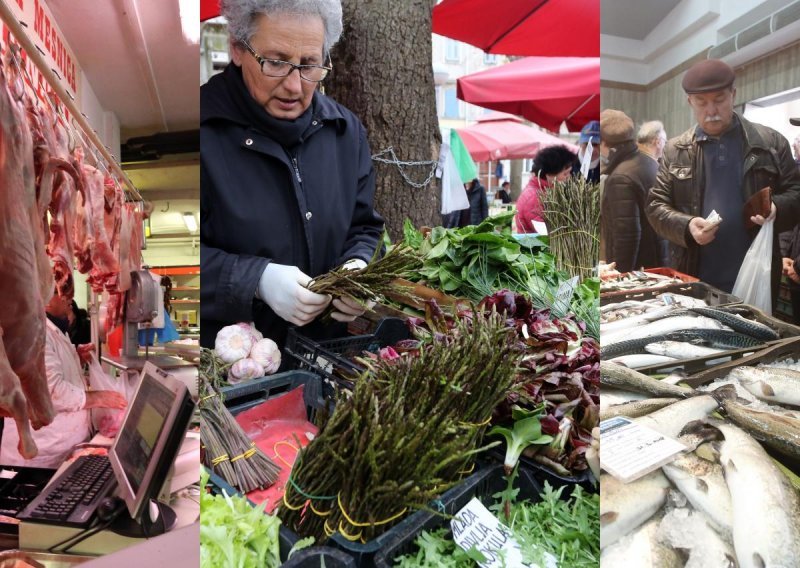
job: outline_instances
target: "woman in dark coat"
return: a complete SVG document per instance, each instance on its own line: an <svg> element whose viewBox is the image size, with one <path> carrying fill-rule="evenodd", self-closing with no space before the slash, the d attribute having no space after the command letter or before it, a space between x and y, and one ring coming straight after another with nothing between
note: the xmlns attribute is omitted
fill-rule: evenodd
<svg viewBox="0 0 800 568"><path fill-rule="evenodd" d="M462 210L459 226L463 227L469 225L479 225L488 215L488 205L486 191L477 178L475 178L469 184L465 184L467 195L470 205L469 209Z"/></svg>
<svg viewBox="0 0 800 568"><path fill-rule="evenodd" d="M356 268L367 265L378 245L383 229L383 219L373 210L374 174L365 129L353 113L320 93L317 87L330 70L329 52L342 30L341 0L323 0L313 3L223 0L220 8L230 27L232 64L201 88L201 345L211 346L220 327L242 321L254 321L258 329L282 346L289 323L306 326L325 310L332 298L310 292L306 286L311 279L340 265ZM364 311L363 307L347 299L334 298L332 319L349 322Z"/></svg>

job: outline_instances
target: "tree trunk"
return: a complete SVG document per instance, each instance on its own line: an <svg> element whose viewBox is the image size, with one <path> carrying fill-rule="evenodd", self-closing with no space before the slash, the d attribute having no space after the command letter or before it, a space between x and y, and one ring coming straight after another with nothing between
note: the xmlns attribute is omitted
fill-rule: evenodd
<svg viewBox="0 0 800 568"><path fill-rule="evenodd" d="M441 138L436 110L432 67L431 12L435 0L343 0L344 31L341 41L332 51L334 71L325 83L326 93L356 114L365 126L373 156L392 147L399 161L429 162L438 160ZM441 225L439 182L434 176L424 188L414 188L405 181L397 165L374 161L376 173L376 193L375 208L386 220L387 229L393 241L402 237L403 220L408 216L416 227ZM404 166L403 170L413 182L424 183L435 166L427 164L416 166ZM392 159L387 152L382 158Z"/></svg>
<svg viewBox="0 0 800 568"><path fill-rule="evenodd" d="M510 189L511 187L510 195L513 201L517 200L521 194L522 186L523 160L519 159L517 160L511 160L510 173Z"/></svg>

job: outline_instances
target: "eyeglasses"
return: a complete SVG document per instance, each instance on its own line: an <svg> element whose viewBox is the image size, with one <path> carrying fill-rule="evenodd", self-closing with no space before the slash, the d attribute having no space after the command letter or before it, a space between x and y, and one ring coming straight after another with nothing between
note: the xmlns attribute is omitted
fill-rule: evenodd
<svg viewBox="0 0 800 568"><path fill-rule="evenodd" d="M329 66L311 65L298 65L282 60L264 58L257 54L251 46L246 42L242 40L242 44L256 60L260 64L262 73L266 76L273 77L285 77L289 75L297 68L301 79L311 82L321 82L333 68Z"/></svg>

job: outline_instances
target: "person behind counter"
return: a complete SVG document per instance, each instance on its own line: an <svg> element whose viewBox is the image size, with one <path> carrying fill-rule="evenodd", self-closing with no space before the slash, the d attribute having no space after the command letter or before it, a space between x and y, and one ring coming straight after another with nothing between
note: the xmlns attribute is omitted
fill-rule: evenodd
<svg viewBox="0 0 800 568"><path fill-rule="evenodd" d="M38 451L37 456L29 460L24 459L18 450L19 436L14 419L5 418L0 449L0 464L46 468L58 468L78 444L88 441L91 435L91 423L89 409L94 408L123 409L127 404L124 396L114 391L87 391L79 356L68 335L68 313L71 302L55 293L46 307L47 316L46 329L45 362L47 380L51 398L57 414L52 423L32 432Z"/></svg>
<svg viewBox="0 0 800 568"><path fill-rule="evenodd" d="M224 325L251 320L264 335L283 345L289 324L307 326L333 301L333 320L353 321L365 308L349 300L312 293L305 287L312 278L343 264L351 269L366 266L380 242L384 221L374 210L375 175L365 129L354 113L319 92L318 86L332 70L329 53L342 31L341 0L221 0L221 11L229 25L232 63L201 88L201 346L213 347L215 336ZM327 332L317 321L303 332L313 336Z"/></svg>

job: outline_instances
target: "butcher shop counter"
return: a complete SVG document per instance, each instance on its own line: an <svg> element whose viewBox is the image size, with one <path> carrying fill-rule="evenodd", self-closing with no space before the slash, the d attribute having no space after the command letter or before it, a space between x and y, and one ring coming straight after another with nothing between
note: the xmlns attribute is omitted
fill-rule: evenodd
<svg viewBox="0 0 800 568"><path fill-rule="evenodd" d="M200 512L199 497L199 432L188 431L180 453L176 459L174 473L171 480L169 505L178 518L173 530L159 536L148 539L123 536L108 530L101 531L80 543L70 550L70 554L89 556L102 556L102 561L96 566L125 566L130 565L112 559L129 557L125 551L131 547L131 552L138 550L143 543L152 543L147 549L180 549L189 551L188 540L192 540L194 548L199 550L199 516ZM50 547L83 531L84 529L23 521L19 526L19 549L45 551ZM110 447L114 441L98 434L90 442L80 445L76 452ZM70 464L65 462L56 472L52 479L57 478ZM178 566L198 566L199 562L195 560L194 564L172 563L165 565ZM186 551L182 558L193 558ZM143 559L148 556L138 556Z"/></svg>

